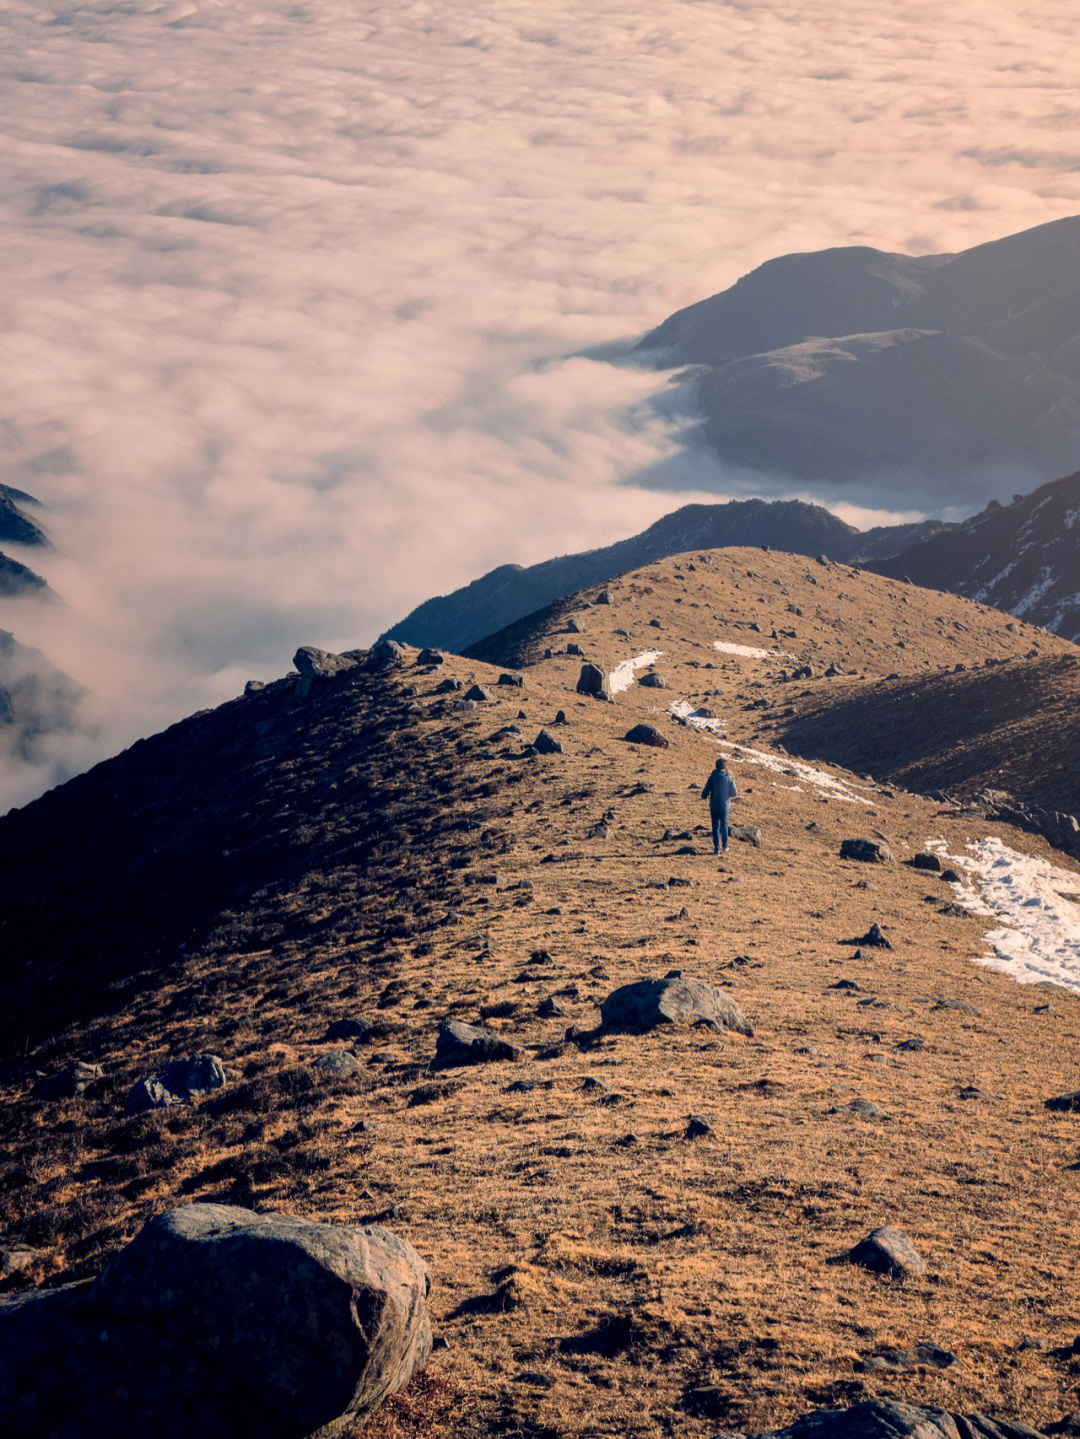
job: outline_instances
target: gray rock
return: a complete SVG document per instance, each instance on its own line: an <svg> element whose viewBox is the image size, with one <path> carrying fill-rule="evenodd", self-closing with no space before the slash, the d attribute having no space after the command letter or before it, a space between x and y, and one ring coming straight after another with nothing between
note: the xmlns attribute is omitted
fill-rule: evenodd
<svg viewBox="0 0 1080 1439"><path fill-rule="evenodd" d="M339 674L355 668L357 664L357 657L334 654L309 645L298 648L293 658L293 663L300 674L300 680L296 692L300 697L307 696L314 682L330 679Z"/></svg>
<svg viewBox="0 0 1080 1439"><path fill-rule="evenodd" d="M801 1416L786 1428L759 1435L754 1439L1043 1439L1041 1432L1020 1422L1001 1419L994 1421L981 1414L960 1415L892 1400L868 1400L847 1408L815 1411Z"/></svg>
<svg viewBox="0 0 1080 1439"><path fill-rule="evenodd" d="M704 1137L713 1132L713 1126L706 1118L697 1114L690 1114L685 1132L685 1138L692 1139Z"/></svg>
<svg viewBox="0 0 1080 1439"><path fill-rule="evenodd" d="M16 1274L25 1273L42 1257L39 1251L27 1245L17 1243L0 1247L0 1279L5 1279Z"/></svg>
<svg viewBox="0 0 1080 1439"><path fill-rule="evenodd" d="M856 1098L845 1105L832 1107L829 1111L830 1114L846 1113L858 1118L869 1120L885 1120L888 1116L882 1109L871 1101L861 1098Z"/></svg>
<svg viewBox="0 0 1080 1439"><path fill-rule="evenodd" d="M654 618L649 621L649 626L657 629L661 629L661 623L659 619Z"/></svg>
<svg viewBox="0 0 1080 1439"><path fill-rule="evenodd" d="M892 951L893 947L882 931L878 923L874 922L866 933L855 941L856 944L874 948L880 948Z"/></svg>
<svg viewBox="0 0 1080 1439"><path fill-rule="evenodd" d="M567 625L567 629L568 633L581 634L585 633L585 625L583 620L572 616Z"/></svg>
<svg viewBox="0 0 1080 1439"><path fill-rule="evenodd" d="M475 684L465 692L463 699L466 701L482 702L493 700L494 696L490 691L480 684Z"/></svg>
<svg viewBox="0 0 1080 1439"><path fill-rule="evenodd" d="M382 639L371 649L369 657L369 663L372 668L380 671L403 667L407 660L407 651L400 643L389 639Z"/></svg>
<svg viewBox="0 0 1080 1439"><path fill-rule="evenodd" d="M753 1034L752 1026L736 1005L723 991L704 983L673 974L661 979L643 979L616 989L601 1004L601 1023L604 1030L637 1033L643 1033L666 1024L705 1025L716 1032L726 1028L748 1036Z"/></svg>
<svg viewBox="0 0 1080 1439"><path fill-rule="evenodd" d="M1080 1091L1075 1091L1050 1098L1045 1101L1045 1107L1050 1110L1060 1112L1080 1113Z"/></svg>
<svg viewBox="0 0 1080 1439"><path fill-rule="evenodd" d="M91 1285L71 1285L6 1301L0 1307L0 1395L6 1422L23 1435L63 1435L65 1439L112 1439L118 1435L150 1434L160 1439L293 1439L330 1432L326 1426L363 1419L422 1366L431 1351L427 1268L409 1244L380 1227L335 1226L212 1204L199 1204L166 1212L150 1222Z"/></svg>
<svg viewBox="0 0 1080 1439"><path fill-rule="evenodd" d="M499 675L497 682L497 686L512 687L524 687L524 676L519 673L513 673L507 672Z"/></svg>
<svg viewBox="0 0 1080 1439"><path fill-rule="evenodd" d="M533 743L534 749L540 754L554 754L563 752L563 748L560 742L553 738L546 729L541 729Z"/></svg>
<svg viewBox="0 0 1080 1439"><path fill-rule="evenodd" d="M338 1078L354 1078L362 1069L361 1062L353 1052L341 1048L322 1053L312 1060L312 1068L329 1077Z"/></svg>
<svg viewBox="0 0 1080 1439"><path fill-rule="evenodd" d="M936 873L941 873L943 868L939 856L930 852L919 852L906 862L911 868Z"/></svg>
<svg viewBox="0 0 1080 1439"><path fill-rule="evenodd" d="M603 700L612 700L612 694L609 677L600 667L590 663L586 663L582 666L575 692Z"/></svg>
<svg viewBox="0 0 1080 1439"><path fill-rule="evenodd" d="M978 1017L979 1012L975 1007L964 1001L954 999L938 997L933 1002L932 1008L937 1011L946 1010L957 1012L970 1017Z"/></svg>
<svg viewBox="0 0 1080 1439"><path fill-rule="evenodd" d="M265 682L253 679L246 682L244 687L243 694L246 698L267 688Z"/></svg>
<svg viewBox="0 0 1080 1439"><path fill-rule="evenodd" d="M150 1109L188 1102L225 1085L226 1077L222 1061L216 1055L201 1053L186 1058L170 1061L159 1072L137 1082L128 1093L125 1104L126 1113L135 1114Z"/></svg>
<svg viewBox="0 0 1080 1439"><path fill-rule="evenodd" d="M437 666L445 663L445 656L442 652L435 648L425 647L419 651L416 661L417 666Z"/></svg>
<svg viewBox="0 0 1080 1439"><path fill-rule="evenodd" d="M626 742L660 748L665 748L669 747L670 742L666 736L653 725L642 723L632 727L623 738Z"/></svg>
<svg viewBox="0 0 1080 1439"><path fill-rule="evenodd" d="M756 826L731 826L729 831L732 838L750 844L754 847L760 848L762 843L761 830Z"/></svg>
<svg viewBox="0 0 1080 1439"><path fill-rule="evenodd" d="M373 1035L374 1026L363 1020L350 1017L334 1021L328 1026L325 1036L326 1042L331 1042L349 1039L357 1039L362 1041Z"/></svg>
<svg viewBox="0 0 1080 1439"><path fill-rule="evenodd" d="M605 589L598 594L594 601L594 605L611 605L613 602L613 594L609 589Z"/></svg>
<svg viewBox="0 0 1080 1439"><path fill-rule="evenodd" d="M104 1079L104 1072L101 1065L78 1059L56 1074L47 1076L37 1088L44 1098L60 1098L81 1096L89 1090L100 1086Z"/></svg>
<svg viewBox="0 0 1080 1439"><path fill-rule="evenodd" d="M488 1029L452 1019L442 1021L439 1029L434 1060L432 1066L434 1070L500 1060L517 1060L521 1053L516 1046Z"/></svg>
<svg viewBox="0 0 1080 1439"><path fill-rule="evenodd" d="M569 656L583 657L584 651L580 645L576 643L568 643L566 647L566 654Z"/></svg>
<svg viewBox="0 0 1080 1439"><path fill-rule="evenodd" d="M435 694L444 694L462 690L464 686L463 682L459 679L452 677L447 677L438 684L435 689Z"/></svg>
<svg viewBox="0 0 1080 1439"><path fill-rule="evenodd" d="M540 1003L537 1009L537 1014L542 1018L565 1017L569 1012L559 999L553 996L549 996Z"/></svg>
<svg viewBox="0 0 1080 1439"><path fill-rule="evenodd" d="M668 687L666 679L661 675L655 672L649 672L639 677L638 684L643 687L663 689Z"/></svg>
<svg viewBox="0 0 1080 1439"><path fill-rule="evenodd" d="M890 1226L882 1226L874 1230L856 1245L843 1257L868 1269L896 1277L925 1274L925 1262L908 1237L902 1232Z"/></svg>
<svg viewBox="0 0 1080 1439"><path fill-rule="evenodd" d="M944 1369L956 1362L956 1355L932 1341L921 1340L914 1347L901 1349L889 1348L855 1363L855 1372L871 1372L881 1370L905 1371L922 1366Z"/></svg>
<svg viewBox="0 0 1080 1439"><path fill-rule="evenodd" d="M893 859L891 850L887 842L877 839L849 838L842 841L840 851L840 858L868 862L891 863Z"/></svg>
<svg viewBox="0 0 1080 1439"><path fill-rule="evenodd" d="M555 725L565 726L569 723L564 711L560 709L556 714L554 721Z"/></svg>

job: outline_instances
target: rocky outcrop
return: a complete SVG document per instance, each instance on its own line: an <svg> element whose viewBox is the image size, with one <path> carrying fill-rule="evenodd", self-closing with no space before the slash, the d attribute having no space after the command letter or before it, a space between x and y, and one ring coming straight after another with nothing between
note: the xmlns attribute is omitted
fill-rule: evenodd
<svg viewBox="0 0 1080 1439"><path fill-rule="evenodd" d="M295 692L300 698L307 695L315 682L330 679L356 667L358 660L357 655L334 654L309 645L298 648L293 658L294 667L300 672L300 681Z"/></svg>
<svg viewBox="0 0 1080 1439"><path fill-rule="evenodd" d="M431 1350L427 1268L411 1246L381 1227L334 1226L220 1205L197 1204L158 1215L115 1257L98 1280L0 1301L0 1408L13 1431L26 1436L63 1435L67 1439L112 1439L118 1435L151 1434L158 1439L294 1439L331 1432L337 1421L364 1418L423 1365Z"/></svg>
<svg viewBox="0 0 1080 1439"><path fill-rule="evenodd" d="M985 789L973 796L973 802L984 810L987 817L1011 824L1028 833L1040 834L1053 846L1075 857L1080 857L1080 820L1076 815L1040 807L999 790Z"/></svg>
<svg viewBox="0 0 1080 1439"><path fill-rule="evenodd" d="M727 1029L749 1036L753 1033L752 1026L735 1003L722 991L710 985L691 979L684 979L677 970L660 979L643 979L616 989L603 1002L601 1009L601 1027L608 1031L643 1033L667 1024L702 1025L716 1031Z"/></svg>

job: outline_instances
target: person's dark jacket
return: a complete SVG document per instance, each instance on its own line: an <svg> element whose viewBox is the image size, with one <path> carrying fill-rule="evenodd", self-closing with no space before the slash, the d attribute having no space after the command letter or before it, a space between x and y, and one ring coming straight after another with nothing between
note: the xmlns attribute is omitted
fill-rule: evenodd
<svg viewBox="0 0 1080 1439"><path fill-rule="evenodd" d="M727 770L716 768L710 775L703 788L701 797L709 799L711 813L716 814L725 811L728 807L730 800L738 796L737 786Z"/></svg>

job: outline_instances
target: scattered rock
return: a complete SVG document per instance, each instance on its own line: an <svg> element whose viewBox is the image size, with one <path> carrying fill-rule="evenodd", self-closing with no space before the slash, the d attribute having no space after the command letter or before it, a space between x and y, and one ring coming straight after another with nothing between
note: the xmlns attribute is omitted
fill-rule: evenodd
<svg viewBox="0 0 1080 1439"><path fill-rule="evenodd" d="M690 1114L685 1132L686 1139L693 1139L707 1136L713 1132L713 1126L706 1118L697 1114Z"/></svg>
<svg viewBox="0 0 1080 1439"><path fill-rule="evenodd" d="M977 1100L989 1098L985 1092L975 1086L964 1086L959 1093L959 1097L964 1100Z"/></svg>
<svg viewBox="0 0 1080 1439"><path fill-rule="evenodd" d="M1050 1110L1060 1112L1080 1113L1080 1090L1073 1092L1067 1093L1050 1098L1045 1101L1045 1107Z"/></svg>
<svg viewBox="0 0 1080 1439"><path fill-rule="evenodd" d="M0 1281L17 1274L26 1273L42 1256L39 1251L27 1245L17 1243L0 1247Z"/></svg>
<svg viewBox="0 0 1080 1439"><path fill-rule="evenodd" d="M517 1060L521 1055L517 1047L491 1030L449 1018L441 1023L438 1034L435 1057L432 1066L434 1070L499 1060Z"/></svg>
<svg viewBox="0 0 1080 1439"><path fill-rule="evenodd" d="M104 1072L101 1065L78 1059L56 1074L47 1076L38 1086L38 1092L45 1098L60 1098L81 1096L89 1090L102 1086L104 1078Z"/></svg>
<svg viewBox="0 0 1080 1439"><path fill-rule="evenodd" d="M974 1007L964 1001L947 998L938 997L933 1002L932 1006L934 1010L949 1010L973 1017L978 1017L979 1011Z"/></svg>
<svg viewBox="0 0 1080 1439"><path fill-rule="evenodd" d="M575 692L603 700L612 700L612 694L609 676L599 667L591 663L587 663L582 666Z"/></svg>
<svg viewBox="0 0 1080 1439"><path fill-rule="evenodd" d="M594 601L594 605L611 605L613 602L613 594L611 590L605 589L600 592L596 597Z"/></svg>
<svg viewBox="0 0 1080 1439"><path fill-rule="evenodd" d="M891 863L893 859L891 849L886 841L877 839L849 838L842 841L840 849L840 858L866 862Z"/></svg>
<svg viewBox="0 0 1080 1439"><path fill-rule="evenodd" d="M196 1054L187 1058L175 1060L166 1064L161 1071L137 1082L128 1093L124 1110L129 1114L136 1114L151 1109L187 1102L225 1085L226 1077L222 1061L217 1056L209 1054Z"/></svg>
<svg viewBox="0 0 1080 1439"><path fill-rule="evenodd" d="M911 1348L897 1349L887 1349L877 1354L855 1362L855 1372L870 1372L882 1370L904 1371L922 1366L944 1369L956 1362L956 1355L934 1342L923 1340Z"/></svg>
<svg viewBox="0 0 1080 1439"><path fill-rule="evenodd" d="M553 723L556 725L565 726L569 723L565 713L563 710L559 710L556 715Z"/></svg>
<svg viewBox="0 0 1080 1439"><path fill-rule="evenodd" d="M442 665L445 661L445 655L437 649L426 647L419 651L416 661L417 666L435 666Z"/></svg>
<svg viewBox="0 0 1080 1439"><path fill-rule="evenodd" d="M583 657L584 651L580 645L576 643L568 643L566 647L566 652L567 656Z"/></svg>
<svg viewBox="0 0 1080 1439"><path fill-rule="evenodd" d="M651 628L661 629L661 623L659 619L653 618L648 623Z"/></svg>
<svg viewBox="0 0 1080 1439"><path fill-rule="evenodd" d="M893 947L882 931L878 923L873 922L866 934L853 941L856 945L892 950Z"/></svg>
<svg viewBox="0 0 1080 1439"><path fill-rule="evenodd" d="M942 873L942 864L938 855L928 852L919 852L904 862L911 868L937 873Z"/></svg>
<svg viewBox="0 0 1080 1439"><path fill-rule="evenodd" d="M546 755L563 753L562 744L550 735L546 729L541 729L532 744L537 753Z"/></svg>
<svg viewBox="0 0 1080 1439"><path fill-rule="evenodd" d="M466 702L471 701L478 703L493 700L494 696L490 691L480 684L475 684L465 692L463 698Z"/></svg>
<svg viewBox="0 0 1080 1439"><path fill-rule="evenodd" d="M623 738L626 742L660 748L668 748L670 741L654 725L642 723L632 727Z"/></svg>
<svg viewBox="0 0 1080 1439"><path fill-rule="evenodd" d="M362 1066L357 1056L349 1050L335 1049L321 1054L312 1060L312 1068L327 1076L335 1078L352 1078L361 1072Z"/></svg>
<svg viewBox="0 0 1080 1439"><path fill-rule="evenodd" d="M585 633L586 628L583 620L577 617L571 617L567 625L567 632L571 633L580 634Z"/></svg>
<svg viewBox="0 0 1080 1439"><path fill-rule="evenodd" d="M395 641L388 639L382 639L371 649L369 657L369 663L372 668L381 671L404 666L407 660L407 653L405 647ZM342 655L341 659L349 659L349 655Z"/></svg>
<svg viewBox="0 0 1080 1439"><path fill-rule="evenodd" d="M731 837L742 842L748 843L754 847L760 848L762 843L761 832L757 826L730 826L729 831Z"/></svg>
<svg viewBox="0 0 1080 1439"><path fill-rule="evenodd" d="M326 1042L331 1042L349 1039L357 1039L362 1041L374 1035L374 1026L363 1020L352 1018L343 1018L333 1022L328 1026L325 1036Z"/></svg>
<svg viewBox="0 0 1080 1439"><path fill-rule="evenodd" d="M951 883L961 883L961 875L951 867L942 871L941 877L944 882Z"/></svg>
<svg viewBox="0 0 1080 1439"><path fill-rule="evenodd" d="M674 974L661 979L643 979L616 989L601 1004L601 1021L604 1031L643 1033L668 1023L689 1025L702 1024L717 1032L728 1029L750 1036L753 1032L751 1024L724 992L709 985Z"/></svg>
<svg viewBox="0 0 1080 1439"><path fill-rule="evenodd" d="M895 1277L924 1274L926 1266L924 1261L908 1237L902 1232L890 1226L882 1226L874 1230L849 1251L842 1258L876 1272L885 1273Z"/></svg>
<svg viewBox="0 0 1080 1439"><path fill-rule="evenodd" d="M862 1098L856 1098L842 1106L835 1106L828 1111L831 1114L846 1113L859 1118L869 1120L884 1120L888 1118L886 1112L873 1102Z"/></svg>
<svg viewBox="0 0 1080 1439"><path fill-rule="evenodd" d="M464 686L463 682L459 679L452 677L447 677L438 684L435 689L435 694L443 694L462 690Z"/></svg>
<svg viewBox="0 0 1080 1439"><path fill-rule="evenodd" d="M297 1439L338 1421L363 1419L425 1363L431 1349L427 1267L408 1243L380 1227L335 1226L215 1204L197 1204L160 1214L118 1253L96 1281L21 1296L0 1307L0 1392L5 1396L5 1421L23 1435L63 1434L66 1439L101 1439L113 1435L153 1434L156 1439L189 1439L194 1434L228 1439Z"/></svg>
<svg viewBox="0 0 1080 1439"><path fill-rule="evenodd" d="M266 688L265 682L253 679L246 682L244 687L243 694L246 697L256 694Z"/></svg>
<svg viewBox="0 0 1080 1439"><path fill-rule="evenodd" d="M638 683L642 687L663 689L668 687L666 679L658 673L654 672L647 672L639 678Z"/></svg>
<svg viewBox="0 0 1080 1439"><path fill-rule="evenodd" d="M555 996L549 996L540 1003L537 1009L537 1015L544 1018L565 1017L569 1011Z"/></svg>
<svg viewBox="0 0 1080 1439"><path fill-rule="evenodd" d="M524 687L524 676L520 673L512 673L508 672L500 674L497 681L497 685L508 687Z"/></svg>

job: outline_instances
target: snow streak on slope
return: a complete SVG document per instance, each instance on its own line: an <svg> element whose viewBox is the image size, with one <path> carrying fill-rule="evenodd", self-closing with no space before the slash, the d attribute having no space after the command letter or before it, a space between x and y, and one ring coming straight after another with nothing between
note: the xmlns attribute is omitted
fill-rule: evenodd
<svg viewBox="0 0 1080 1439"><path fill-rule="evenodd" d="M997 917L1002 923L985 936L993 951L978 962L1005 972L1024 984L1050 981L1080 992L1080 876L1010 847L994 836L969 844L967 854L947 856L943 841L932 841L928 847L969 876L969 882L955 886L958 901L974 913Z"/></svg>
<svg viewBox="0 0 1080 1439"><path fill-rule="evenodd" d="M713 648L724 654L756 659L779 658L788 659L793 657L780 650L772 650L723 641L713 641Z"/></svg>
<svg viewBox="0 0 1080 1439"><path fill-rule="evenodd" d="M858 793L851 784L819 768L786 756L774 754L730 741L725 741L725 748L737 752L743 762L759 766L778 774L793 777L817 791L825 797L873 808L873 801ZM707 733L718 734L724 721L698 716L688 701L676 700L668 708L670 713L691 727Z"/></svg>
<svg viewBox="0 0 1080 1439"><path fill-rule="evenodd" d="M624 691L629 688L634 679L635 671L653 664L663 652L649 650L620 663L608 676L610 688L613 695Z"/></svg>

